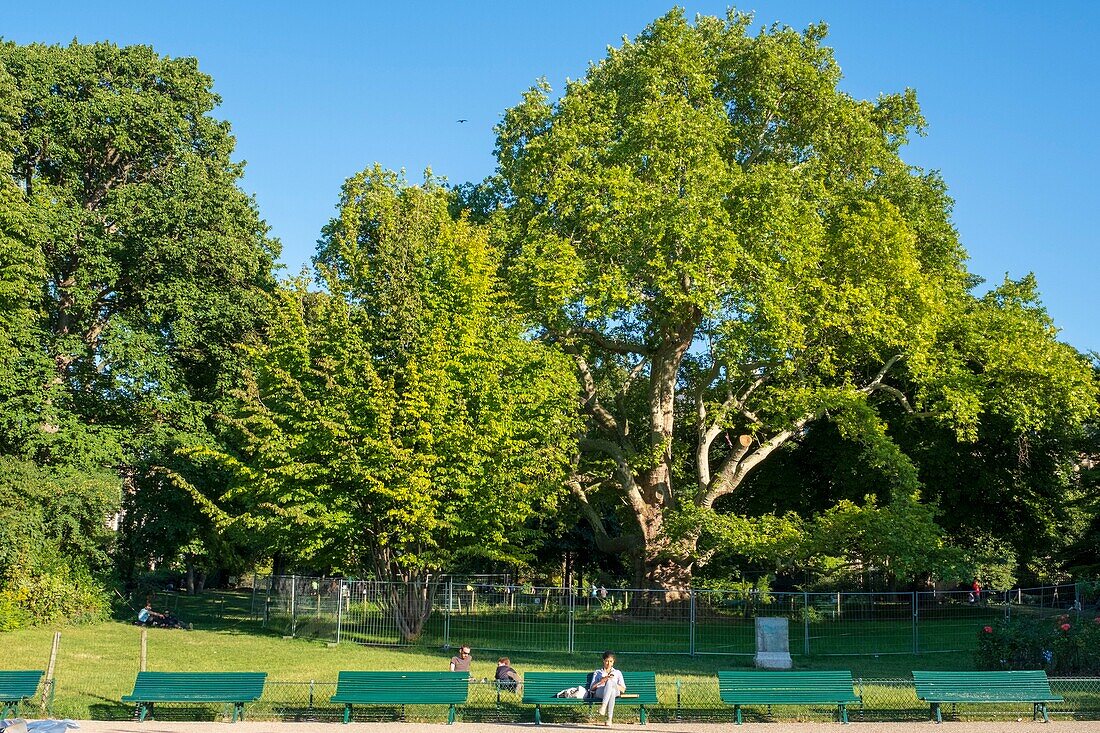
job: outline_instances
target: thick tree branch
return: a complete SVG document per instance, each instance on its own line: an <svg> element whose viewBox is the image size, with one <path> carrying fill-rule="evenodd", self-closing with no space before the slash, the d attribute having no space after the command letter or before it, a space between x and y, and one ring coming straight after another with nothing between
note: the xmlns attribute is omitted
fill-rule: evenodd
<svg viewBox="0 0 1100 733"><path fill-rule="evenodd" d="M560 332L550 331L558 340L569 341L576 339L586 340L596 347L609 352L627 355L636 355L649 356L653 351L644 344L627 340L610 337L594 329L586 327L572 327Z"/></svg>
<svg viewBox="0 0 1100 733"><path fill-rule="evenodd" d="M635 552L641 549L644 545L640 536L631 536L623 535L616 537L610 536L600 515L590 503L586 491L577 477L572 477L567 482L568 487L576 498L584 516L592 528L597 546L601 551L614 554L626 554Z"/></svg>
<svg viewBox="0 0 1100 733"><path fill-rule="evenodd" d="M618 421L599 401L595 380L588 364L578 349L570 345L563 345L563 349L572 356L577 367L579 380L581 388L582 406L594 417L601 428L615 435L622 435Z"/></svg>
<svg viewBox="0 0 1100 733"><path fill-rule="evenodd" d="M787 429L780 432L750 452L751 443L747 446L742 443L740 448L735 450L724 462L707 489L697 493L696 504L703 508L711 508L717 499L734 491L748 473L776 450L800 432L805 425L817 418L817 412L804 414Z"/></svg>
<svg viewBox="0 0 1100 733"><path fill-rule="evenodd" d="M591 438L584 438L579 443L579 448L603 452L615 460L619 477L619 483L628 504L634 513L639 516L645 512L646 503L635 481L633 470L629 460L628 451L611 441Z"/></svg>
<svg viewBox="0 0 1100 733"><path fill-rule="evenodd" d="M895 387L884 383L884 379L891 368L904 357L900 353L888 360L869 383L859 389L860 393L867 395L880 391L891 395L902 407L908 414L916 414L905 394Z"/></svg>
<svg viewBox="0 0 1100 733"><path fill-rule="evenodd" d="M750 410L745 405L750 396L770 378L766 375L761 375L754 380L745 391L736 397L731 393L719 408L709 427L706 422L706 409L702 397L703 384L697 396L697 409L699 417L699 437L696 450L697 468L697 485L699 491L705 491L711 484L711 476L709 454L713 442L723 431L726 418L731 411L735 410L754 424L762 424L761 420ZM710 373L714 373L718 367L713 367ZM741 456L745 455L742 449Z"/></svg>
<svg viewBox="0 0 1100 733"><path fill-rule="evenodd" d="M907 413L912 415L917 414L909 402L905 394L896 388L885 384L878 384L864 388L861 392L868 394L878 391L886 392L892 396L902 407Z"/></svg>

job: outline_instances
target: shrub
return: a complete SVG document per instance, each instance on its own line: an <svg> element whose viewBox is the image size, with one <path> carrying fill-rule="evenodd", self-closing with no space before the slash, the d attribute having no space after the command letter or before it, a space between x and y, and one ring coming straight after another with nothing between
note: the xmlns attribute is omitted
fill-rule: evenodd
<svg viewBox="0 0 1100 733"><path fill-rule="evenodd" d="M1100 675L1100 616L1094 618L1090 615L1080 617L1064 615L1053 619L1017 618L999 620L978 630L978 642L975 660L977 669L990 670L1010 670L1041 669L1067 675Z"/></svg>

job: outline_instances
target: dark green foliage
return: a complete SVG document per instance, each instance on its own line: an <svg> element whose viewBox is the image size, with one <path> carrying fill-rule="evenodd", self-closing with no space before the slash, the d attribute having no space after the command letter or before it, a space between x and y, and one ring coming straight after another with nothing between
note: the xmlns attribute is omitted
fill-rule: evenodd
<svg viewBox="0 0 1100 733"><path fill-rule="evenodd" d="M111 534L105 521L118 507L119 479L106 470L93 474L66 467L39 467L32 463L0 456L0 630L24 625L103 618L108 610L103 587L94 577L108 571Z"/></svg>
<svg viewBox="0 0 1100 733"><path fill-rule="evenodd" d="M0 185L0 454L33 461L55 484L59 497L98 515L99 525L118 509L119 486L125 487L127 527L138 529L122 545L123 568L152 559L175 561L180 549L210 533L209 521L176 498L175 506L158 492L159 466L168 463L181 440L214 442L212 412L227 400L239 369L234 344L263 323L264 292L273 286L272 269L278 246L268 238L251 199L236 187L243 167L231 159L234 143L227 124L209 114L220 101L194 59L161 57L147 46L83 45L75 42L66 47L0 43L0 162L6 174ZM106 534L88 530L84 545L62 544L56 551L72 567L103 571ZM101 483L110 475L115 498L109 507L94 502L77 487ZM173 531L143 531L151 517L171 517Z"/></svg>
<svg viewBox="0 0 1100 733"><path fill-rule="evenodd" d="M1087 613L1038 618L1024 616L1000 620L978 630L978 645L975 654L975 664L978 669L1001 670L1042 669L1062 675L1095 675L1100 673L1100 613Z"/></svg>

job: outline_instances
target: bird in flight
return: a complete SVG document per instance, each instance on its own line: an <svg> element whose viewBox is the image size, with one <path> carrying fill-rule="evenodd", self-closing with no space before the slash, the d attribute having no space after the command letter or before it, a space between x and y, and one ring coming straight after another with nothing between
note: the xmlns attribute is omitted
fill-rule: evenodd
<svg viewBox="0 0 1100 733"><path fill-rule="evenodd" d="M458 119L457 122L460 123L464 123L468 121L467 119Z"/></svg>

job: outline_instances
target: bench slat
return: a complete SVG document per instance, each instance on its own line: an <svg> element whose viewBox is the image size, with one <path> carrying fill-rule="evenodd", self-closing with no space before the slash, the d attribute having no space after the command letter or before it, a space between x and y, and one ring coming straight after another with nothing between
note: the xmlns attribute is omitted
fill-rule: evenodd
<svg viewBox="0 0 1100 733"><path fill-rule="evenodd" d="M45 672L41 670L0 670L0 715L6 718L15 713L22 700L33 697L36 693L40 682Z"/></svg>
<svg viewBox="0 0 1100 733"><path fill-rule="evenodd" d="M36 692L41 679L45 675L43 670L0 670L0 699L7 700L16 700L26 697L32 697Z"/></svg>
<svg viewBox="0 0 1100 733"><path fill-rule="evenodd" d="M526 672L523 677L523 691L522 704L561 705L590 704L594 699L597 703L600 698L589 698L583 699L554 697L555 693L574 686L585 686L589 672ZM630 705L658 705L655 672L623 672L623 677L628 693L639 697L618 698L615 706Z"/></svg>
<svg viewBox="0 0 1100 733"><path fill-rule="evenodd" d="M192 702L239 703L255 701L261 696L267 674L262 672L139 672L132 693L120 699L124 702Z"/></svg>
<svg viewBox="0 0 1100 733"><path fill-rule="evenodd" d="M938 723L942 720L940 706L945 703L1028 703L1033 705L1033 719L1042 714L1044 721L1048 720L1046 702L1061 702L1063 698L1052 693L1046 673L1041 670L1021 670L1014 671L950 672L928 671L913 671L913 677L917 697L930 704L933 717Z"/></svg>
<svg viewBox="0 0 1100 733"><path fill-rule="evenodd" d="M464 672L375 672L341 671L338 676L337 689L330 701L336 703L371 704L459 704L467 702L469 688L469 674Z"/></svg>
<svg viewBox="0 0 1100 733"><path fill-rule="evenodd" d="M719 689L722 702L735 707L735 723L742 724L742 706L755 705L836 705L840 722L847 722L847 705L861 703L861 699L853 691L853 679L850 671L826 670L822 671L718 671Z"/></svg>
<svg viewBox="0 0 1100 733"><path fill-rule="evenodd" d="M341 671L338 676L337 689L330 702L345 704L344 723L350 722L353 705L445 704L449 706L448 723L455 723L456 705L466 703L469 691L469 674L465 672L399 672Z"/></svg>
<svg viewBox="0 0 1100 733"><path fill-rule="evenodd" d="M1052 693L1046 673L1040 669L1019 671L948 672L913 671L913 677L918 698L927 702L1057 702L1063 699Z"/></svg>

